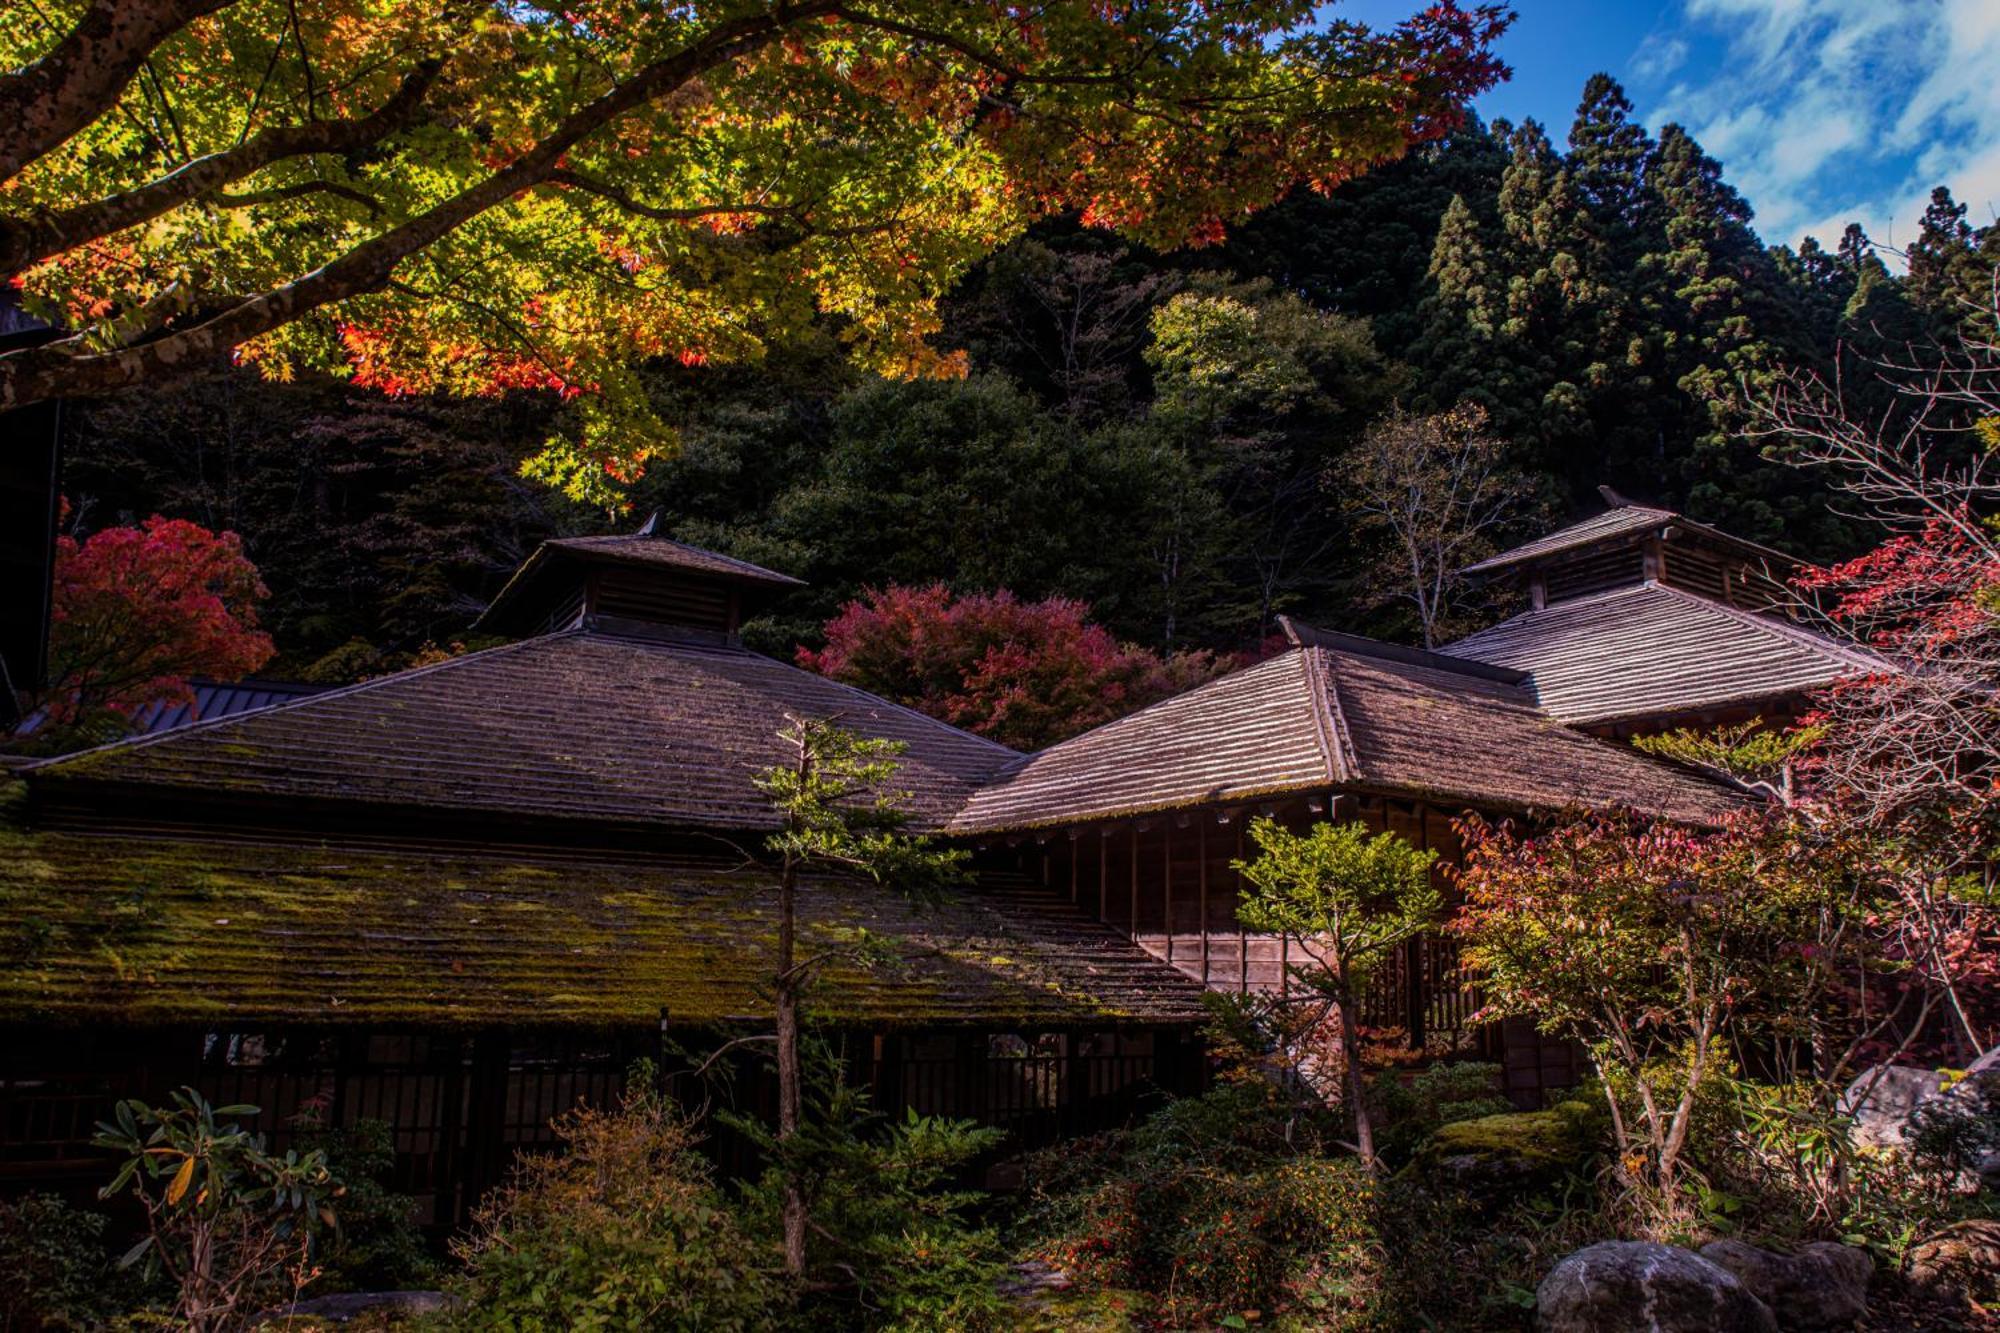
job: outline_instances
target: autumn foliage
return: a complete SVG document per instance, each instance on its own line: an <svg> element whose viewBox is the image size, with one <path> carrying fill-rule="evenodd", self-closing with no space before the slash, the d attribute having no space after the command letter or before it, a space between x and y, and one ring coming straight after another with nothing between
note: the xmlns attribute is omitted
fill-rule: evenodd
<svg viewBox="0 0 2000 1333"><path fill-rule="evenodd" d="M632 371L643 360L746 361L817 318L833 321L858 362L888 375L960 374L962 359L932 344L939 297L976 261L1048 215L1069 214L1162 247L1218 241L1226 225L1301 187L1325 190L1456 127L1467 101L1505 75L1490 46L1510 20L1502 7L1435 4L1390 30L1332 21L1303 1L1001 4L946 0L636 3L534 5L90 0L0 28L0 243L0 278L65 337L0 355L0 407L120 390L201 368L228 352L280 379L309 368L340 369L391 392L484 394L535 387L578 398L568 449L554 443L536 473L584 496L673 442Z"/></svg>
<svg viewBox="0 0 2000 1333"><path fill-rule="evenodd" d="M798 650L801 665L1017 748L1034 751L1219 675L1235 663L1207 652L1183 652L1162 656L1117 639L1091 619L1084 603L1060 597L1025 603L1006 590L955 596L941 583L923 587L890 586L848 603L826 626L826 647Z"/></svg>
<svg viewBox="0 0 2000 1333"><path fill-rule="evenodd" d="M188 676L199 674L231 679L258 669L275 654L271 638L258 627L257 603L268 594L235 532L214 532L191 521L154 516L138 526L109 526L80 541L66 534L58 538L54 574L52 626L44 710L59 726L85 724L106 714L126 719L152 703L192 703Z"/></svg>

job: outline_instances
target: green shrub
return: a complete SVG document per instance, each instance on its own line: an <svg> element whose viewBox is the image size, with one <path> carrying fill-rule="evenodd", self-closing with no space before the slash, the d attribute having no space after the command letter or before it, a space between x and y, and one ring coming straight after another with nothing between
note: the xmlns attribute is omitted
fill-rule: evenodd
<svg viewBox="0 0 2000 1333"><path fill-rule="evenodd" d="M75 1208L53 1194L31 1194L12 1201L0 1199L0 1329L8 1333L97 1328L112 1316L137 1304L141 1293L134 1274L116 1268L106 1242L107 1219L101 1214Z"/></svg>
<svg viewBox="0 0 2000 1333"><path fill-rule="evenodd" d="M1511 1112L1516 1108L1499 1092L1501 1071L1498 1065L1478 1062L1437 1063L1406 1080L1397 1070L1386 1071L1371 1082L1370 1095L1381 1123L1378 1148L1381 1155L1392 1167L1407 1163L1423 1141L1444 1124Z"/></svg>
<svg viewBox="0 0 2000 1333"><path fill-rule="evenodd" d="M783 1306L783 1292L774 1275L777 1255L746 1236L712 1182L711 1168L696 1150L696 1136L679 1112L641 1075L615 1111L580 1108L562 1117L555 1126L567 1152L523 1158L509 1183L486 1200L475 1214L471 1235L453 1246L466 1271L449 1286L458 1312L438 1319L440 1327L546 1333L569 1329L727 1331L764 1327Z"/></svg>
<svg viewBox="0 0 2000 1333"><path fill-rule="evenodd" d="M761 1123L734 1116L724 1117L764 1152L772 1167L742 1190L744 1225L776 1250L782 1234L783 1163L789 1162L804 1183L815 1236L799 1322L810 1329L859 1328L897 1333L966 1332L999 1326L1002 1303L995 1286L1004 1270L1004 1252L996 1232L973 1218L984 1196L954 1183L971 1162L997 1146L1004 1134L969 1122L908 1114L898 1123L874 1111L866 1091L846 1083L823 1048L813 1047L807 1069L806 1110L800 1132L781 1146Z"/></svg>
<svg viewBox="0 0 2000 1333"><path fill-rule="evenodd" d="M390 1291L428 1286L437 1279L437 1268L417 1222L415 1200L390 1189L385 1182L396 1162L391 1126L381 1120L366 1119L342 1128L306 1127L301 1146L324 1152L329 1168L344 1186L334 1205L338 1232L323 1249L317 1291Z"/></svg>
<svg viewBox="0 0 2000 1333"><path fill-rule="evenodd" d="M1136 1130L1058 1146L1030 1159L1030 1188L1019 1225L1026 1250L1095 1289L1127 1288L1155 1294L1160 1315L1176 1326L1243 1313L1297 1307L1316 1310L1363 1301L1372 1269L1371 1174L1352 1156L1330 1157L1332 1120L1304 1111L1266 1085L1243 1081L1169 1104Z"/></svg>
<svg viewBox="0 0 2000 1333"><path fill-rule="evenodd" d="M146 1274L163 1278L173 1288L169 1312L176 1327L200 1333L233 1327L279 1300L295 1297L314 1276L315 1241L333 1220L331 1203L341 1189L320 1152L290 1150L281 1156L265 1152L263 1140L232 1120L259 1113L250 1105L213 1107L193 1087L183 1087L158 1108L134 1099L116 1103L112 1121L98 1123L94 1144L121 1154L124 1159L100 1197L131 1193L144 1215L147 1231L120 1261L121 1268L143 1263Z"/></svg>

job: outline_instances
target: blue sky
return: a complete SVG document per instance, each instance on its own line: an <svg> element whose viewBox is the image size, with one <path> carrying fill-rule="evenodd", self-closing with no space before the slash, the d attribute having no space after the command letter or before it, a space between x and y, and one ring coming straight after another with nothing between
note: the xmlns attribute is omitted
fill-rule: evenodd
<svg viewBox="0 0 2000 1333"><path fill-rule="evenodd" d="M1876 241L1894 246L1911 240L1932 184L1950 185L1976 225L2000 218L2000 0L1512 0L1521 17L1500 46L1516 77L1478 103L1484 117L1540 118L1560 141L1588 74L1605 69L1623 82L1640 118L1652 129L1679 120L1725 165L1729 178L1756 208L1758 229L1767 241L1793 243L1808 233L1831 245L1848 219L1862 222ZM1390 23L1418 7L1422 0L1346 0L1332 12L1372 22Z"/></svg>

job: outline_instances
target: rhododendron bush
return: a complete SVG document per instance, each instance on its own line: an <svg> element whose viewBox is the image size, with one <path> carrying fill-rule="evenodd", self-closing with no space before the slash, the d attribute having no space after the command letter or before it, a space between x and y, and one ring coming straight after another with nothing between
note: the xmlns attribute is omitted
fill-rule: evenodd
<svg viewBox="0 0 2000 1333"><path fill-rule="evenodd" d="M127 718L151 703L192 703L188 676L199 674L229 679L257 670L275 654L272 639L258 628L257 605L267 592L235 533L215 533L191 521L154 516L140 525L104 528L82 540L63 534L57 540L48 675L42 706L49 719L64 727L88 726L114 718Z"/></svg>
<svg viewBox="0 0 2000 1333"><path fill-rule="evenodd" d="M673 441L631 372L639 360L744 361L814 318L829 317L863 364L896 375L960 374L962 359L931 344L937 300L970 265L1045 216L1069 213L1160 247L1215 242L1226 225L1300 187L1326 190L1460 124L1465 103L1506 72L1489 50L1509 19L1501 8L1436 3L1389 31L1329 20L1306 0L1002 3L992 0L706 0L668 5L612 0L553 6L367 0L61 0L22 8L0 35L0 274L62 337L0 356L0 407L115 391L203 367L229 352L277 377L336 367L386 391L484 394L534 388L576 398L577 428L538 462L537 473L590 496Z"/></svg>
<svg viewBox="0 0 2000 1333"><path fill-rule="evenodd" d="M943 584L922 587L891 586L848 604L826 627L826 647L798 651L801 665L1017 748L1034 751L1216 676L1236 663L1205 652L1182 652L1163 657L1117 639L1090 619L1084 603L1059 597L1027 604L1006 591L954 596Z"/></svg>

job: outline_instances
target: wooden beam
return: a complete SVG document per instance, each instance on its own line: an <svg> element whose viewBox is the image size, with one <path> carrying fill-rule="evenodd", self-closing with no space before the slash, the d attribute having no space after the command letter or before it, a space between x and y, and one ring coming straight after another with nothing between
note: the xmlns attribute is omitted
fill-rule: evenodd
<svg viewBox="0 0 2000 1333"><path fill-rule="evenodd" d="M1163 829L1163 858L1162 862L1163 914L1166 939L1166 957L1170 965L1173 961L1175 932L1173 916L1172 889L1172 873L1173 841L1176 824L1170 821Z"/></svg>

